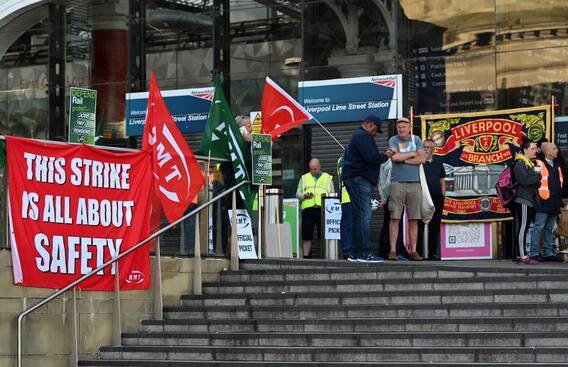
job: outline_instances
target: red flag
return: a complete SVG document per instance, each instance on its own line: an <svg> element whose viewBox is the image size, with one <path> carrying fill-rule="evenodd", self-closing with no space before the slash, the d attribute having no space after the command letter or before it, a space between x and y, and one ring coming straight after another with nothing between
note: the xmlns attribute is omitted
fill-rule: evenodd
<svg viewBox="0 0 568 367"><path fill-rule="evenodd" d="M180 218L189 205L204 185L204 177L199 165L192 152L176 125L162 97L153 72L151 73L147 112L143 140L142 149L151 153L152 159L152 170L154 178L154 190L159 199L165 215L170 223Z"/></svg>
<svg viewBox="0 0 568 367"><path fill-rule="evenodd" d="M273 141L280 137L285 132L311 119L312 115L308 112L296 101L273 81L268 76L265 81L261 107L262 119L262 132L271 135Z"/></svg>

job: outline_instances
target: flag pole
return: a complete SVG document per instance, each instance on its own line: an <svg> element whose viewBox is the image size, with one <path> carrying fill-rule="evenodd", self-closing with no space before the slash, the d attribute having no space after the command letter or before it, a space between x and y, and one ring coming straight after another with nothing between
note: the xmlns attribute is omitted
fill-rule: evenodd
<svg viewBox="0 0 568 367"><path fill-rule="evenodd" d="M553 94L551 97L551 137L550 141L554 143L555 141L555 97Z"/></svg>
<svg viewBox="0 0 568 367"><path fill-rule="evenodd" d="M280 222L280 210L283 209L275 205L276 217L276 226L277 230L278 246L278 257L281 258L282 256L282 243L281 239Z"/></svg>
<svg viewBox="0 0 568 367"><path fill-rule="evenodd" d="M410 112L409 110L410 116L411 130L411 134L413 134L414 119L413 106L410 106Z"/></svg>
<svg viewBox="0 0 568 367"><path fill-rule="evenodd" d="M341 144L331 133L328 129L324 127L322 123L319 122L316 118L312 116L312 118L320 127L324 129L324 131L340 146L344 151L345 149L344 145Z"/></svg>
<svg viewBox="0 0 568 367"><path fill-rule="evenodd" d="M259 188L257 196L258 196L258 229L257 233L258 237L257 241L258 253L257 251L258 259L262 259L262 238L263 234L262 227L263 223L262 210L264 198L264 186L266 185L260 185Z"/></svg>
<svg viewBox="0 0 568 367"><path fill-rule="evenodd" d="M205 176L206 174L206 197L208 202L211 199L210 194L211 196L210 189L211 185L210 178L210 170L211 154L211 150L209 147ZM210 234L209 227L209 222L211 219L211 225L213 222L211 215L211 206L207 206L207 221L206 226L207 230L206 232L207 254L209 254L209 243L213 240L209 238ZM216 254L216 242L213 247ZM196 249L194 247L194 254L196 253ZM212 236L213 231L211 231Z"/></svg>

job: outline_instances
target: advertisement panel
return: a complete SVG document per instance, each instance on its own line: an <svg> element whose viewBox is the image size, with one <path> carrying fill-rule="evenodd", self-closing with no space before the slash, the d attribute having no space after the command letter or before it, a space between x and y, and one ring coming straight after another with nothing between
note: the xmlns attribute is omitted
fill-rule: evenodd
<svg viewBox="0 0 568 367"><path fill-rule="evenodd" d="M499 176L506 166L513 163L515 154L519 152L521 138L524 134L536 143L544 138L551 140L550 106L535 107L487 112L421 116L423 139L428 138L434 141L434 155L443 162L446 173L446 196L442 218L443 222L471 222L475 221L486 222L512 220L511 213L501 205L496 195L495 185Z"/></svg>
<svg viewBox="0 0 568 367"><path fill-rule="evenodd" d="M402 74L375 76L298 82L299 103L321 123L330 123L354 121L360 121L370 114L374 114L383 119L395 119L402 116ZM315 123L313 120L305 124Z"/></svg>
<svg viewBox="0 0 568 367"><path fill-rule="evenodd" d="M61 289L149 236L150 191L152 186L150 162L146 153L140 152L120 154L101 150L88 145L70 145L52 144L21 138L7 137L9 181L9 207L13 271L16 285ZM119 261L120 290L147 289L150 285L150 275L149 246L144 246ZM115 285L116 264L102 270L81 284L80 288L86 290L113 290Z"/></svg>
<svg viewBox="0 0 568 367"><path fill-rule="evenodd" d="M294 257L299 257L298 252L300 238L299 229L299 199L283 199L283 222L290 224L291 236L292 253Z"/></svg>
<svg viewBox="0 0 568 367"><path fill-rule="evenodd" d="M214 92L214 87L207 87L203 88L187 89L161 91L162 96L177 126L182 133L202 131L207 120ZM126 125L126 134L129 136L139 136L143 134L148 98L148 92L126 93L125 113Z"/></svg>

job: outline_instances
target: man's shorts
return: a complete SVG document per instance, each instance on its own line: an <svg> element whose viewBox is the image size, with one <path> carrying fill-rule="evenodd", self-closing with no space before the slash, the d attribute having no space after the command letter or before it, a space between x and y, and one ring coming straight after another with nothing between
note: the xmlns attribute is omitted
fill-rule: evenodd
<svg viewBox="0 0 568 367"><path fill-rule="evenodd" d="M314 225L317 229L318 237L321 237L321 208L310 207L305 209L301 211L302 217L302 240L312 240Z"/></svg>
<svg viewBox="0 0 568 367"><path fill-rule="evenodd" d="M421 210L422 188L420 182L412 182L410 183L391 181L388 207L391 214L391 218L396 219L401 219L404 208L406 208L408 219L417 220L421 220Z"/></svg>

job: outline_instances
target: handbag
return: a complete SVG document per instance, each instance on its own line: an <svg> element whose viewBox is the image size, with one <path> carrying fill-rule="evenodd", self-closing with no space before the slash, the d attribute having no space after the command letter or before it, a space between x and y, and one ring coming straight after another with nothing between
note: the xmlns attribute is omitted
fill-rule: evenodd
<svg viewBox="0 0 568 367"><path fill-rule="evenodd" d="M419 166L419 175L422 192L421 209L421 218L424 223L427 224L431 221L435 211L435 207L430 194L427 183L425 172L422 163ZM412 139L415 146L414 135L412 135Z"/></svg>
<svg viewBox="0 0 568 367"><path fill-rule="evenodd" d="M422 190L421 211L421 216L422 220L426 225L430 222L433 216L435 211L435 207L430 194L429 191L425 174L424 169L422 164L420 164L419 169L420 181ZM568 212L567 215L568 218Z"/></svg>
<svg viewBox="0 0 568 367"><path fill-rule="evenodd" d="M557 231L556 229L557 234L561 236L568 237L568 207L564 207L559 210L561 211L558 222Z"/></svg>

